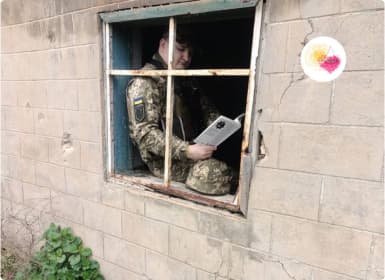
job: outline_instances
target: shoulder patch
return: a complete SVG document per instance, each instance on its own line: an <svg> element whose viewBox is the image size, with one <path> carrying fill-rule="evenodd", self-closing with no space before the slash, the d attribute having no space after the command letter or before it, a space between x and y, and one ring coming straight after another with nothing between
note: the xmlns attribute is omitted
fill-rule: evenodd
<svg viewBox="0 0 385 280"><path fill-rule="evenodd" d="M145 105L144 98L140 97L139 98L135 98L133 103L134 105L134 113L136 122L138 122L139 123L144 121L145 119L146 114L145 109Z"/></svg>

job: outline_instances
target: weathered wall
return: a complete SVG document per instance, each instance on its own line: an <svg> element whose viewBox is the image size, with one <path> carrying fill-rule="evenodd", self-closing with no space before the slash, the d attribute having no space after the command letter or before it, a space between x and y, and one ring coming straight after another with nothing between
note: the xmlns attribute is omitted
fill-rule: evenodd
<svg viewBox="0 0 385 280"><path fill-rule="evenodd" d="M184 201L145 191L135 186L128 187L104 183L102 162L103 108L101 26L96 13L101 11L171 2L158 0L148 1L92 0L86 1L34 0L5 0L2 4L1 50L2 81L1 90L2 176L2 220L4 241L20 246L29 244L50 220L71 226L92 249L107 279L191 279L195 280L254 279L284 280L289 279L378 280L383 278L383 167L383 35L383 2L378 0L267 0L263 31L261 71L258 87L258 107L263 109L260 127L263 132L268 156L255 167L247 219ZM299 63L299 54L305 41L322 35L334 37L343 44L347 53L346 71L333 83L316 83L303 76Z"/></svg>

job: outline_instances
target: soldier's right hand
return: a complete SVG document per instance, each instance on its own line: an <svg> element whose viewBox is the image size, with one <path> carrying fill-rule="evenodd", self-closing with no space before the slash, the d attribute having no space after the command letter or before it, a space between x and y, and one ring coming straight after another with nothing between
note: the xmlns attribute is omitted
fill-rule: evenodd
<svg viewBox="0 0 385 280"><path fill-rule="evenodd" d="M199 144L195 144L193 145L189 145L187 150L186 153L188 158L194 160L201 160L210 158L215 150L217 149L216 146L206 145Z"/></svg>

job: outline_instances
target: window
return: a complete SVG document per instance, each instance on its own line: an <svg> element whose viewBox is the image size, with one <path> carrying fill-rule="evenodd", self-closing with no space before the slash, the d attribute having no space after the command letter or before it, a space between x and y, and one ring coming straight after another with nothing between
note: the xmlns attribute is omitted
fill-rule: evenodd
<svg viewBox="0 0 385 280"><path fill-rule="evenodd" d="M207 0L159 6L101 13L103 22L106 120L106 162L107 178L113 180L122 180L146 186L155 190L201 203L245 213L246 209L253 162L258 155L258 135L251 135L256 122L253 116L257 113L253 111L257 60L259 45L263 1L252 0L244 1ZM222 196L208 196L191 191L182 184L170 180L172 128L173 124L173 85L176 76L195 77L222 114L231 118L245 112L245 117L242 130L224 142L218 149L215 156L239 171L239 184L230 194ZM143 163L138 152L129 136L125 90L128 82L135 76L161 76L167 78L167 107L165 132L166 146L163 180L152 175ZM174 70L168 60L168 70L145 70L141 68L157 49L160 36L165 27L169 29L169 54L172 53L175 42L175 31L182 26L190 28L197 37L199 48L194 55L190 69Z"/></svg>

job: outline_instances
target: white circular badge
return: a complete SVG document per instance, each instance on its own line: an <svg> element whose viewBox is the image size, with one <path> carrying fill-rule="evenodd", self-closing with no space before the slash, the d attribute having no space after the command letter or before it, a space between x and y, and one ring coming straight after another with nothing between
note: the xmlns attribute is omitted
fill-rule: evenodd
<svg viewBox="0 0 385 280"><path fill-rule="evenodd" d="M308 42L303 49L301 53L301 65L306 75L310 77L313 80L321 82L326 82L331 81L337 78L343 71L345 67L346 63L346 54L344 49L340 43L334 39L329 37L316 37Z"/></svg>

